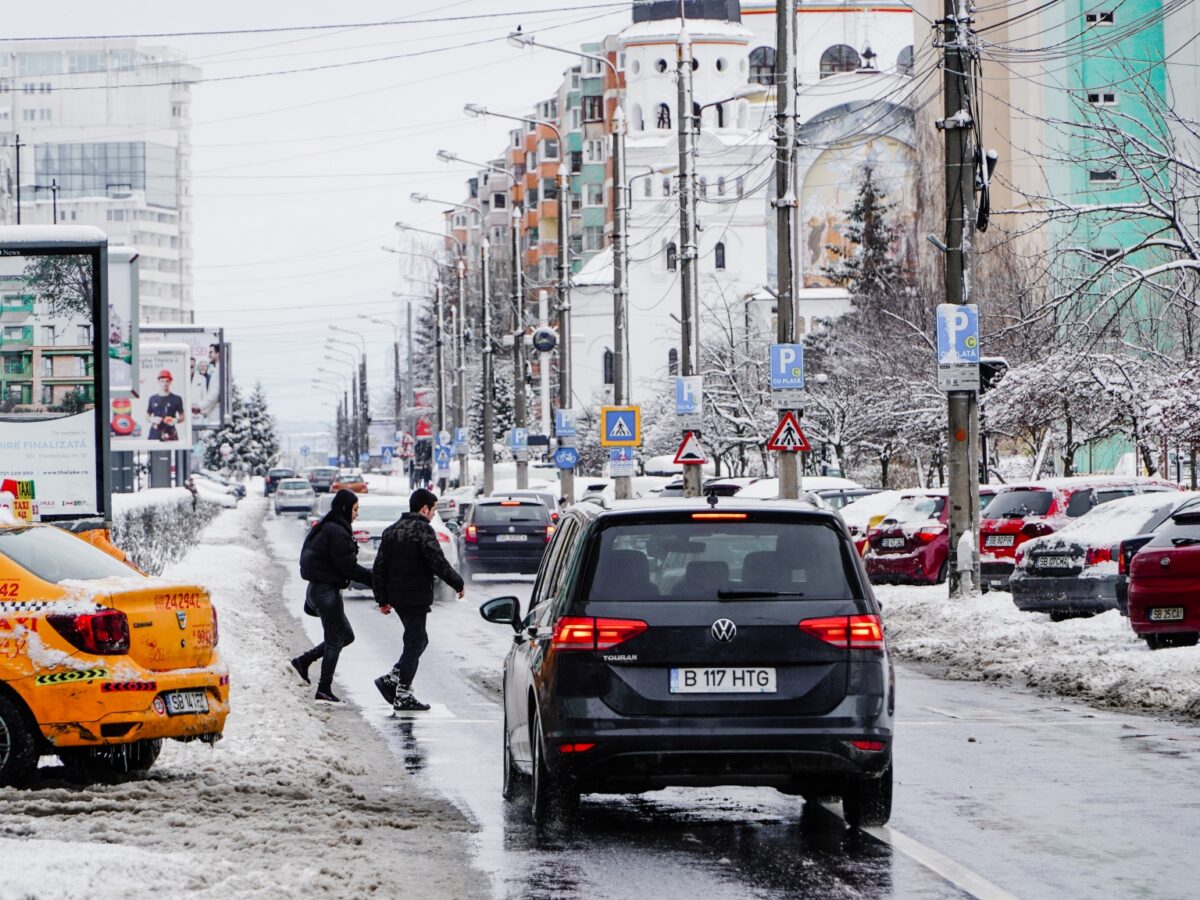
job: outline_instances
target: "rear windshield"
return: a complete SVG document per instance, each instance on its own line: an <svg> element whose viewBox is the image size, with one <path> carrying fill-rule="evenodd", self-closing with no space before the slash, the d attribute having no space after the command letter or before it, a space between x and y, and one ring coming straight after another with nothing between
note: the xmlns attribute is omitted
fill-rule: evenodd
<svg viewBox="0 0 1200 900"><path fill-rule="evenodd" d="M311 492L312 488L311 484L307 480L291 479L280 481L279 490L306 490Z"/></svg>
<svg viewBox="0 0 1200 900"><path fill-rule="evenodd" d="M276 479L291 477L295 475L294 470L287 468L280 468L278 469L270 469L267 476Z"/></svg>
<svg viewBox="0 0 1200 900"><path fill-rule="evenodd" d="M734 600L744 597L776 597L787 600L861 599L862 595L844 541L832 525L821 522L786 520L707 522L691 520L615 523L602 531L592 548L589 569L592 573L587 598L594 602L644 602L658 600Z"/></svg>
<svg viewBox="0 0 1200 900"><path fill-rule="evenodd" d="M112 577L127 577L137 574L134 570L105 552L77 537L53 527L0 529L0 554L44 581L56 583L69 579L85 580Z"/></svg>
<svg viewBox="0 0 1200 900"><path fill-rule="evenodd" d="M1173 516L1161 525L1154 533L1153 539L1149 542L1148 546L1156 548L1168 548L1178 546L1191 546L1200 543L1200 507L1192 506L1181 515Z"/></svg>
<svg viewBox="0 0 1200 900"><path fill-rule="evenodd" d="M987 510L988 518L1000 519L1005 518L1020 518L1028 516L1040 516L1048 513L1053 499L1052 491L1015 489L998 492L989 504Z"/></svg>
<svg viewBox="0 0 1200 900"><path fill-rule="evenodd" d="M360 501L358 519L372 521L387 521L392 522L397 520L405 513L409 511L407 503L399 504L365 504Z"/></svg>
<svg viewBox="0 0 1200 900"><path fill-rule="evenodd" d="M945 507L946 497L916 496L918 497L904 497L899 502L887 515L885 521L892 520L899 523L918 522L939 518Z"/></svg>
<svg viewBox="0 0 1200 900"><path fill-rule="evenodd" d="M336 469L330 468L317 468L310 470L309 475L317 477L336 477Z"/></svg>
<svg viewBox="0 0 1200 900"><path fill-rule="evenodd" d="M543 503L522 502L518 505L506 505L492 504L480 505L475 508L474 523L480 525L536 524L549 522L549 512Z"/></svg>

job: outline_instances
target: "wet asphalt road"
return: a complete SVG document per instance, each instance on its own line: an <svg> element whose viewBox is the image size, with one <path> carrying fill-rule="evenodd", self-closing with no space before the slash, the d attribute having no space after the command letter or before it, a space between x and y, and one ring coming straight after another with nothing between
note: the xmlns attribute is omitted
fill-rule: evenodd
<svg viewBox="0 0 1200 900"><path fill-rule="evenodd" d="M677 789L635 796L585 796L580 821L566 832L541 836L529 825L524 807L501 801L499 671L512 638L511 630L484 622L477 613L479 602L501 593L527 597L533 580L490 577L471 583L465 601L443 600L430 617L431 642L416 680L418 696L434 705L430 712L394 719L370 682L391 667L400 651L400 623L382 616L367 596L347 603L358 641L344 653L337 676L341 691L387 739L401 764L477 821L476 860L497 897L745 898L754 897L1190 897L1196 894L1190 867L1200 820L1200 729L1137 716L1102 711L997 685L943 681L899 665L895 808L890 827L865 832L845 825L838 805L812 806L769 789ZM268 546L293 574L304 529L302 522L267 519ZM303 583L292 574L284 601L317 639L320 624L298 612Z"/></svg>

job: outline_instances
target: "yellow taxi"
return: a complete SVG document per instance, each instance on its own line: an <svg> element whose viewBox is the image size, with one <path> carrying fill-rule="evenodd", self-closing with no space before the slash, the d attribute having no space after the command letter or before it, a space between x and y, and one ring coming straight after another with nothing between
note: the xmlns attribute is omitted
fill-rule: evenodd
<svg viewBox="0 0 1200 900"><path fill-rule="evenodd" d="M57 754L66 765L97 771L144 771L154 765L164 739L215 741L221 736L229 709L229 670L218 655L218 615L205 588L150 577L84 539L54 526L38 524L0 524L0 785L23 783L34 773L40 756Z"/></svg>

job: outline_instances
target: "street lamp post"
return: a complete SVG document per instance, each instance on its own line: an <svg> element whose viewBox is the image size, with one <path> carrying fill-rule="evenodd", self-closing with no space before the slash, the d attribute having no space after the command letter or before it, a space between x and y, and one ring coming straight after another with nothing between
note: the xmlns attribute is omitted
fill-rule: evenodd
<svg viewBox="0 0 1200 900"><path fill-rule="evenodd" d="M401 414L402 410L402 397L400 367L400 345L399 328L395 323L379 318L359 313L358 317L372 323L386 326L392 329L394 339L393 344L393 432L402 430Z"/></svg>
<svg viewBox="0 0 1200 900"><path fill-rule="evenodd" d="M686 377L697 373L698 367L698 345L695 310L698 294L696 215L693 166L694 116L692 82L692 45L687 29L682 26L677 43L678 124L678 144L680 164L680 231L681 337L680 374ZM701 467L697 465L683 466L684 488L684 497L698 497L701 493Z"/></svg>
<svg viewBox="0 0 1200 900"><path fill-rule="evenodd" d="M357 338L360 342L362 354L358 373L359 415L359 463L364 452L369 454L369 440L368 431L369 409L367 378L366 340L361 333L336 325L330 325L331 330L351 335Z"/></svg>

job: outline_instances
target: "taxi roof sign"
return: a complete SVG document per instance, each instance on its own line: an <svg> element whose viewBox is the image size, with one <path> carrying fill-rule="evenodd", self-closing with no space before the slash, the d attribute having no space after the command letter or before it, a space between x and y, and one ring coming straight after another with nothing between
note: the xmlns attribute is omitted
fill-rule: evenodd
<svg viewBox="0 0 1200 900"><path fill-rule="evenodd" d="M636 447L641 445L641 422L639 406L607 406L601 408L600 445L607 447Z"/></svg>

